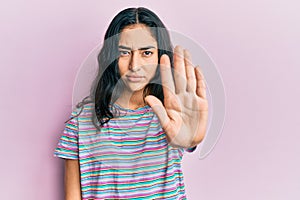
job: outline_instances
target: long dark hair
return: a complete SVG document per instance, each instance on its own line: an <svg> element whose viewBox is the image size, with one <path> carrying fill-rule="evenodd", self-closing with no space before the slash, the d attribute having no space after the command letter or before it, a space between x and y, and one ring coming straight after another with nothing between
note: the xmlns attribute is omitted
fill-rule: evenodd
<svg viewBox="0 0 300 200"><path fill-rule="evenodd" d="M103 45L98 56L98 64L99 66L97 75L92 85L89 96L85 97L76 107L79 108L88 103L94 102L95 104L93 111L93 115L92 119L93 123L98 130L114 116L110 109L110 104L118 99L120 93L115 92L117 83L121 79L119 72L118 65L119 49L118 51L119 35L126 26L136 24L141 24L145 25L149 28L152 35L156 40L158 45L158 57L160 58L163 54L167 54L172 62L173 58L173 48L168 31L157 15L148 9L143 7L137 8L128 8L121 11L114 17L105 34ZM158 66L154 77L145 88L143 93L144 97L150 94L155 96L163 102L163 94L162 87L160 83L160 77L159 66ZM96 125L99 121L100 126ZM171 67L173 67L173 63L171 62Z"/></svg>

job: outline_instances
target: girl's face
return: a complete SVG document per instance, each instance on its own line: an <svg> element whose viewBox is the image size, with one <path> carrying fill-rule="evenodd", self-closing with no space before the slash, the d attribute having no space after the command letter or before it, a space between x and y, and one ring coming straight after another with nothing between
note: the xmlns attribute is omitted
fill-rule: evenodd
<svg viewBox="0 0 300 200"><path fill-rule="evenodd" d="M135 25L130 25L124 28L120 35L119 46L119 56L118 65L120 74L123 81L126 87L126 89L132 92L143 90L144 88L154 76L157 68L158 62L158 51L157 42L151 33L147 26L140 24L133 24Z"/></svg>

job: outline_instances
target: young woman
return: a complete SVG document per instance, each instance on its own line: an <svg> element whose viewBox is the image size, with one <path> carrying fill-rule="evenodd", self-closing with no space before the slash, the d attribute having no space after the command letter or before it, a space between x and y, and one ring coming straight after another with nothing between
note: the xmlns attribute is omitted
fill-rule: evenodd
<svg viewBox="0 0 300 200"><path fill-rule="evenodd" d="M88 199L186 199L181 163L184 152L192 152L204 137L206 131L208 112L208 105L206 97L204 78L199 68L191 64L191 57L188 51L178 46L173 49L168 32L159 17L147 8L127 8L117 14L110 24L106 32L102 48L98 56L99 70L89 96L79 103L67 122L63 134L55 151L55 155L65 159L65 188L67 200Z"/></svg>

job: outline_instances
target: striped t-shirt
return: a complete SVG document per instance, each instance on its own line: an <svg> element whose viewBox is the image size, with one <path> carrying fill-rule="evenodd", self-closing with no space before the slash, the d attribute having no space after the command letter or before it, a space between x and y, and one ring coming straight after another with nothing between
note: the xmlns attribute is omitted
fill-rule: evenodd
<svg viewBox="0 0 300 200"><path fill-rule="evenodd" d="M162 129L158 119L151 107L147 106L133 110L122 108L115 104L113 105L114 111L118 110L118 116L112 119L102 127L100 133L92 123L92 109L94 104L90 103L83 106L82 111L79 116L74 117L80 112L81 108L74 109L71 116L73 118L67 122L64 130L54 154L58 157L69 159L79 159L80 168L82 200L96 199L186 199L185 189L181 167L181 160L185 151L192 152L196 148L186 149L173 147L167 143L165 132Z"/></svg>

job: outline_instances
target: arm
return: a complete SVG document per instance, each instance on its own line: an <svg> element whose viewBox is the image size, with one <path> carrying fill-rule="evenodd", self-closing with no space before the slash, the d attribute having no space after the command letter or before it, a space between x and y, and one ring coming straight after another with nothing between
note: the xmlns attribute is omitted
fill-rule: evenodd
<svg viewBox="0 0 300 200"><path fill-rule="evenodd" d="M65 162L65 200L81 200L81 195L80 176L79 163L77 159L75 160L70 159L66 159Z"/></svg>

